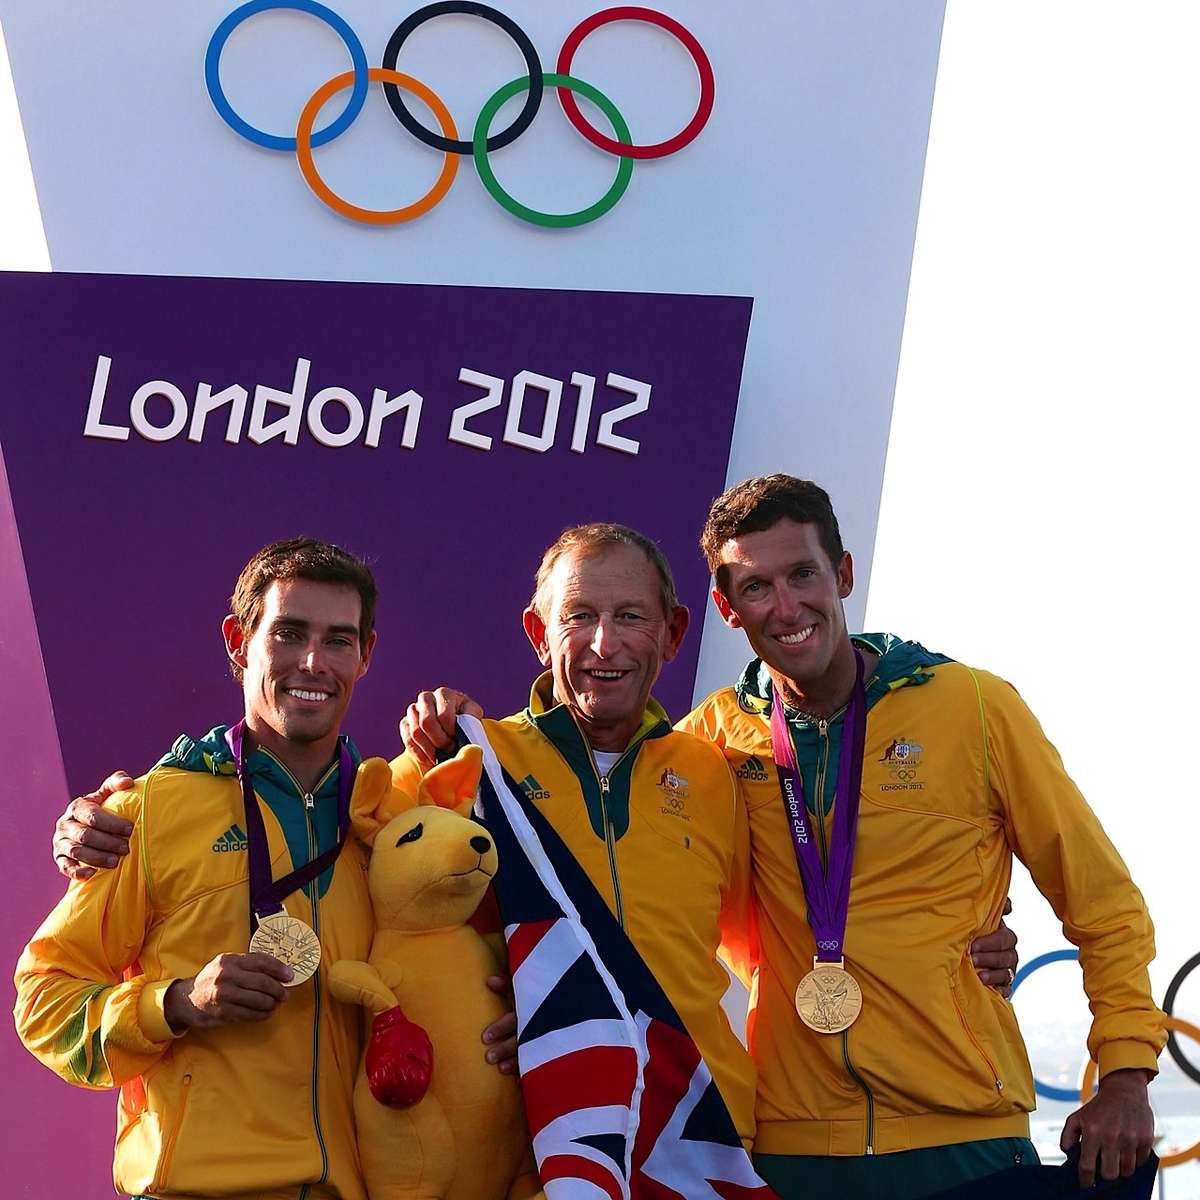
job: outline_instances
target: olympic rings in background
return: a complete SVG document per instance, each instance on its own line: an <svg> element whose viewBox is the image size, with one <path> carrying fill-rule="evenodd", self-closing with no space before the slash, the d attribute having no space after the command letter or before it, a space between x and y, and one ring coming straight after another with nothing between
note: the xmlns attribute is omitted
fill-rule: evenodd
<svg viewBox="0 0 1200 1200"><path fill-rule="evenodd" d="M459 156L471 155L484 189L508 212L531 224L558 228L584 225L607 213L622 197L632 177L633 161L666 157L691 143L707 124L713 107L716 80L708 56L694 35L677 21L653 9L627 5L608 8L586 18L565 38L554 73L545 73L532 41L508 15L475 0L439 0L415 11L398 26L389 39L379 68L369 68L362 43L344 18L317 0L247 0L223 19L211 37L205 56L205 84L217 114L241 137L265 149L295 152L303 178L319 201L351 220L379 226L408 222L431 210L447 193L455 180ZM220 59L231 34L249 17L272 10L293 10L311 15L328 24L341 38L349 51L353 69L323 83L304 105L294 138L269 134L248 123L230 105L220 81ZM654 145L635 144L626 122L612 101L593 85L572 75L570 69L581 42L596 29L617 21L638 21L665 30L682 43L693 59L700 80L700 98L694 115L677 134ZM440 175L431 190L414 202L392 210L363 209L333 192L317 172L312 152L344 133L361 113L370 83L380 83L393 115L416 139L447 156ZM445 13L475 16L496 25L515 41L529 72L500 88L481 108L470 140L460 138L454 120L442 100L422 82L398 70L399 55L406 40L422 24ZM529 127L540 108L546 86L556 90L562 110L575 129L593 145L619 159L615 180L601 199L576 213L544 213L522 204L500 186L487 156L511 143ZM504 102L525 91L527 99L511 125L493 135L489 128ZM342 113L320 131L313 128L320 109L334 94L347 89L351 92ZM434 113L441 132L426 128L409 110L402 94L406 91L419 97ZM577 105L576 92L589 100L605 115L614 136L607 136L588 122Z"/></svg>
<svg viewBox="0 0 1200 1200"><path fill-rule="evenodd" d="M510 143L528 128L539 110L543 92L542 69L537 52L528 36L506 15L484 5L460 0L444 0L423 7L404 20L391 35L384 52L382 66L395 70L402 45L418 27L434 17L451 13L475 15L495 24L510 36L520 51L526 63L530 84L525 104L511 126L488 140L487 151L494 151ZM388 103L396 117L412 135L433 148L465 155L473 153L472 143L437 135L423 126L408 109L399 90L391 84L385 84L384 91Z"/></svg>
<svg viewBox="0 0 1200 1200"><path fill-rule="evenodd" d="M1163 1010L1168 1016L1172 1016L1175 999L1182 984L1189 974L1200 965L1200 952L1188 960L1175 975L1168 987L1164 997ZM1168 1036L1167 1048L1176 1065L1194 1082L1200 1083L1200 1069L1187 1059L1180 1048L1173 1029ZM1193 1032L1191 1036L1196 1037Z"/></svg>
<svg viewBox="0 0 1200 1200"><path fill-rule="evenodd" d="M1015 996L1020 984L1030 975L1042 967L1054 962L1063 961L1078 961L1078 953L1076 949L1062 949L1040 955L1021 967L1014 977L1010 994L1010 999ZM1035 1092L1044 1098L1072 1102L1078 1098L1075 1090L1062 1088L1043 1083L1034 1076Z"/></svg>
<svg viewBox="0 0 1200 1200"><path fill-rule="evenodd" d="M1167 1045L1172 1058L1183 1072L1195 1082L1200 1083L1200 1070L1183 1053L1176 1035L1181 1033L1200 1043L1200 1028L1175 1016L1172 1011L1179 991L1186 978L1200 965L1200 952L1186 961L1170 982L1165 994L1162 1007L1167 1019L1168 1040ZM1045 1084L1035 1078L1035 1090L1041 1097L1069 1102L1086 1103L1091 1097L1099 1068L1097 1063L1089 1057L1078 1092ZM1019 970L1013 980L1012 991L1013 996L1021 982L1039 968L1058 961L1078 961L1077 949L1062 949L1037 956ZM1161 1166L1168 1167L1200 1158L1200 1140L1175 1154L1160 1157Z"/></svg>
<svg viewBox="0 0 1200 1200"><path fill-rule="evenodd" d="M620 159L614 183L603 197L590 207L572 214L548 214L529 208L509 196L496 179L487 157L487 134L491 121L504 102L519 91L530 87L530 78L524 77L513 81L496 92L483 106L476 124L473 146L476 168L486 189L506 210L527 221L549 227L569 227L588 223L612 208L623 195L632 175L632 159L625 157ZM598 106L612 124L621 145L630 147L632 139L623 117L609 99L591 85L565 74L551 73L544 76L545 82L557 88L561 95L569 95L571 91L578 91Z"/></svg>
<svg viewBox="0 0 1200 1200"><path fill-rule="evenodd" d="M257 145L274 150L295 151L297 139L268 134L249 124L235 112L225 96L219 74L220 61L226 42L237 27L250 17L262 12L281 9L295 10L315 16L331 26L339 34L349 50L354 68L354 88L345 110L332 124L313 137L313 145L323 145L345 132L361 112L367 96L368 66L364 48L353 30L337 13L314 0L248 0L224 19L218 26L209 42L205 58L205 79L210 98L219 115L238 134Z"/></svg>
<svg viewBox="0 0 1200 1200"><path fill-rule="evenodd" d="M565 40L560 52L556 70L558 74L569 75L574 56L581 42L598 27L620 20L640 20L659 27L672 34L687 48L693 59L700 78L701 92L696 114L678 134L655 145L643 146L624 146L600 134L584 118L570 92L559 91L560 103L569 120L582 135L599 148L623 157L646 159L664 157L674 153L694 140L707 122L712 110L715 93L715 81L711 65L701 45L685 27L666 15L649 9L632 6L621 6L599 12L584 20Z"/></svg>
<svg viewBox="0 0 1200 1200"><path fill-rule="evenodd" d="M315 195L336 212L363 223L382 225L393 224L412 219L430 210L448 191L457 173L458 159L451 153L446 154L444 166L433 188L423 197L410 205L393 210L371 210L350 204L331 190L318 173L312 155L312 148L317 142L312 130L317 113L330 96L354 83L354 72L347 72L328 81L307 102L298 122L296 153L301 172ZM440 98L421 82L405 74L382 68L370 68L368 74L370 81L384 83L388 86L407 88L427 103L443 128L447 139L457 137L457 130L451 115Z"/></svg>

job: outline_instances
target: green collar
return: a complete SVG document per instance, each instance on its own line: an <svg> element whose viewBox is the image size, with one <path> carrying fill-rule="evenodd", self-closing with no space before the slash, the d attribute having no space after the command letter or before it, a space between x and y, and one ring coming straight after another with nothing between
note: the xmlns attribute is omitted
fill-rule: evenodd
<svg viewBox="0 0 1200 1200"><path fill-rule="evenodd" d="M306 806L303 792L293 775L269 752L256 748L247 757L255 791L277 819L284 833L293 867L299 868L336 843L338 830L337 820L338 766L336 758L313 791L311 809ZM182 734L156 765L223 777L236 775L236 765L225 738L228 726L219 724L198 740ZM319 877L316 887L318 895L324 895L332 879L332 866ZM362 756L352 742L342 734L356 768ZM245 836L239 822L231 828L234 838L244 842Z"/></svg>
<svg viewBox="0 0 1200 1200"><path fill-rule="evenodd" d="M902 639L892 633L853 634L850 641L880 656L867 686L868 707L887 693L901 687L924 684L933 677L924 669L954 661L948 657L928 650L919 643ZM766 717L770 715L773 691L768 669L761 659L755 658L749 662L734 686L739 705L743 711ZM796 720L795 714L788 711L789 720Z"/></svg>
<svg viewBox="0 0 1200 1200"><path fill-rule="evenodd" d="M555 747L579 780L593 830L598 837L606 838L609 830L616 840L626 832L629 822L629 790L633 766L641 746L646 740L664 736L671 732L671 726L664 709L652 697L648 702L639 728L619 760L607 776L608 790L602 792L601 779L592 750L567 705L554 700L552 674L546 671L534 682L525 716Z"/></svg>

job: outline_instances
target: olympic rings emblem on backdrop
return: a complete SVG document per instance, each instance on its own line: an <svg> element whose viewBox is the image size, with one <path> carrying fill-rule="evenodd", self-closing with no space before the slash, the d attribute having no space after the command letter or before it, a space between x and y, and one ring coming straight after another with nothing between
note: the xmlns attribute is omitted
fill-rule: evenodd
<svg viewBox="0 0 1200 1200"><path fill-rule="evenodd" d="M1200 964L1200 952L1185 962L1168 985L1162 1007L1166 1016L1167 1048L1178 1067L1194 1082L1200 1083L1200 1069L1188 1059L1180 1047L1177 1035L1181 1033L1200 1044L1200 1028L1173 1015L1174 1004L1183 982ZM1092 1096L1099 1067L1089 1056L1078 1091L1052 1086L1034 1078L1035 1090L1041 1097L1069 1102L1086 1103ZM1024 979L1042 967L1058 961L1078 961L1077 949L1061 949L1037 956L1019 970L1013 980L1012 996ZM1200 1140L1175 1154L1160 1157L1161 1166L1168 1167L1200 1158Z"/></svg>
<svg viewBox="0 0 1200 1200"><path fill-rule="evenodd" d="M398 26L387 42L380 67L369 67L363 45L347 21L317 0L248 0L223 18L211 37L205 54L205 85L216 112L237 135L268 150L295 153L304 181L323 204L353 221L382 226L408 222L431 210L448 192L456 177L459 158L470 154L484 188L505 211L531 224L554 228L577 227L595 220L614 207L630 184L634 161L661 158L675 153L697 138L711 115L716 90L712 66L700 42L683 25L659 11L639 6L613 6L586 17L564 40L553 72L544 72L536 48L522 29L506 14L475 0L440 0L417 9ZM293 137L270 134L247 122L229 103L220 80L220 60L229 37L249 17L273 10L293 10L319 18L337 32L349 52L353 69L324 82L304 105ZM635 144L626 122L612 101L593 85L570 74L579 44L597 28L619 21L639 21L671 33L690 52L700 79L700 98L694 115L676 135L655 144ZM390 210L365 209L336 194L321 178L311 153L344 133L362 112L371 82L380 84L392 113L412 136L446 157L435 185L415 202ZM474 16L494 24L515 41L529 72L500 88L482 105L469 139L462 138L446 105L427 85L397 69L403 44L419 26L445 13ZM539 111L546 87L554 88L567 121L591 144L619 159L614 182L600 199L573 213L547 213L524 205L499 185L488 156L515 141L529 126ZM492 134L491 126L502 105L523 92L526 97L518 115L506 128ZM335 94L350 90L342 112L320 130L313 128L321 109ZM576 93L596 104L612 128L612 137L593 126L580 110ZM441 131L427 128L411 113L403 93L415 94L432 112Z"/></svg>

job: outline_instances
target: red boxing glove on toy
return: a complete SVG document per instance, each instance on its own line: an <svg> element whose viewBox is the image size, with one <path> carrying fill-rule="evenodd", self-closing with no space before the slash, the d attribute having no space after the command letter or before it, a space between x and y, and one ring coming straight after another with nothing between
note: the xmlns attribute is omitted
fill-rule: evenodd
<svg viewBox="0 0 1200 1200"><path fill-rule="evenodd" d="M380 1013L374 1018L365 1057L366 1072L371 1092L380 1103L393 1107L404 1107L414 1104L424 1096L431 1080L433 1065L433 1048L426 1031L420 1026L408 1020L398 1006Z"/></svg>

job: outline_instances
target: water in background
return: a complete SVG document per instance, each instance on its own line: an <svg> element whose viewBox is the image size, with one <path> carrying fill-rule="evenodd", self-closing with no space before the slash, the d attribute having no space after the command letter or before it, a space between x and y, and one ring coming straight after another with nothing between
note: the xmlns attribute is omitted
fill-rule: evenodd
<svg viewBox="0 0 1200 1200"><path fill-rule="evenodd" d="M1161 1158L1200 1143L1200 1086L1189 1079L1164 1051L1160 1064L1160 1073L1150 1087L1150 1100L1156 1116L1157 1152ZM1031 1136L1044 1163L1056 1163L1064 1160L1058 1142L1064 1122L1076 1105L1039 1098L1039 1106L1031 1121ZM1200 1200L1200 1162L1192 1160L1161 1171L1155 1195L1163 1200ZM1049 1053L1045 1044L1029 1048L1035 1070L1044 1083L1067 1088L1078 1086L1081 1070L1078 1058L1072 1063L1059 1061L1055 1070L1046 1065L1063 1058L1062 1045L1080 1044L1077 1039L1059 1043L1057 1051ZM1200 1048L1183 1039L1184 1053L1200 1068Z"/></svg>

